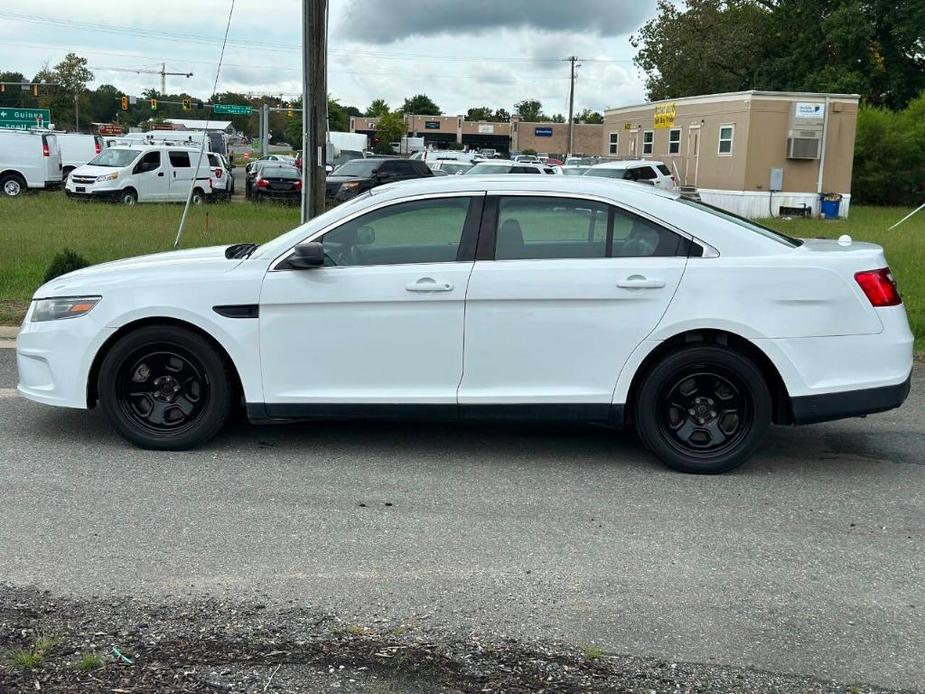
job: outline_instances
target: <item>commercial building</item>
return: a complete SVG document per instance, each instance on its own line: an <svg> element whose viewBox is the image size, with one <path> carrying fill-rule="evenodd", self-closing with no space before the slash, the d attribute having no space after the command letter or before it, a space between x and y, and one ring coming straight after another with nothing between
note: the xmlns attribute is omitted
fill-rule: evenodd
<svg viewBox="0 0 925 694"><path fill-rule="evenodd" d="M650 158L665 162L683 185L696 187L704 201L751 218L776 215L784 208L809 208L818 215L821 193L837 193L843 196L840 214L846 216L849 208L859 95L749 91L682 98L609 109L605 112L604 133L605 156L624 159Z"/></svg>
<svg viewBox="0 0 925 694"><path fill-rule="evenodd" d="M431 116L409 115L405 117L409 136L424 138L425 145L441 149L452 144L461 145L470 149L490 148L502 153L532 149L538 152L564 154L568 152L568 125L564 123L536 122L521 121L518 116L512 117L511 122L467 121L464 116ZM602 124L575 124L575 153L592 156L601 154L603 130ZM362 133L374 138L376 134L378 118L358 116L350 119L350 132Z"/></svg>

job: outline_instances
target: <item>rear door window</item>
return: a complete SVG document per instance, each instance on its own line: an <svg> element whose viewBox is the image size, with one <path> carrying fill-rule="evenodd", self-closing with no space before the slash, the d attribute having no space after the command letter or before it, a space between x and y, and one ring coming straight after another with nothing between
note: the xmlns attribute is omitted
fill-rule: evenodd
<svg viewBox="0 0 925 694"><path fill-rule="evenodd" d="M643 166L632 170L635 180L650 180L658 178L657 172L651 166Z"/></svg>
<svg viewBox="0 0 925 694"><path fill-rule="evenodd" d="M184 151L169 151L169 158L171 165L175 168L187 168L191 166L189 153Z"/></svg>

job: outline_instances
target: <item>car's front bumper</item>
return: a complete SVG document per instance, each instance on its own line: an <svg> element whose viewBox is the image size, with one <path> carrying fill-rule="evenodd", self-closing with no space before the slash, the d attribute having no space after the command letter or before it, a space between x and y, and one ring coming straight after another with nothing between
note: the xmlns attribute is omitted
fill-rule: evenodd
<svg viewBox="0 0 925 694"><path fill-rule="evenodd" d="M18 392L28 399L45 404L64 407L84 409L88 407L87 394L88 377L94 356L105 341L115 332L115 328L106 328L93 319L93 314L77 318L35 323L31 321L31 306L16 341L16 353L19 378Z"/></svg>

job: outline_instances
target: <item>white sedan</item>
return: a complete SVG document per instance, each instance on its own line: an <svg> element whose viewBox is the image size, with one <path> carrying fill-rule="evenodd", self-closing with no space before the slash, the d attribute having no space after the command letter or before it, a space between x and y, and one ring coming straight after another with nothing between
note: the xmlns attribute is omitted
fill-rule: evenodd
<svg viewBox="0 0 925 694"><path fill-rule="evenodd" d="M425 179L378 187L263 245L202 248L111 262L61 276L38 289L16 343L21 395L44 404L75 408L100 406L123 437L144 448L177 450L200 445L219 433L234 409L243 403L251 421L348 418L398 418L571 420L635 427L644 443L669 466L687 472L722 472L738 466L759 448L771 424L803 424L898 408L909 392L914 344L904 308L880 246L850 241L798 240L679 196L634 184L587 177L503 176Z"/></svg>

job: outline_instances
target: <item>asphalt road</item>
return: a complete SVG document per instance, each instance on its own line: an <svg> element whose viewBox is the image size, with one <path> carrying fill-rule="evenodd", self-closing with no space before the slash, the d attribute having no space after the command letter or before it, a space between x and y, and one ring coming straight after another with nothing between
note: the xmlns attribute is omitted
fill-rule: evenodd
<svg viewBox="0 0 925 694"><path fill-rule="evenodd" d="M775 431L760 456L735 473L718 477L685 476L665 470L630 437L592 428L361 424L317 424L254 428L242 423L203 450L175 455L133 449L114 436L99 412L53 410L16 398L14 352L0 349L0 579L70 594L263 596L330 611L361 624L386 616L457 630L592 643L612 652L735 665L925 690L925 370L917 370L911 398L901 410L865 419Z"/></svg>

